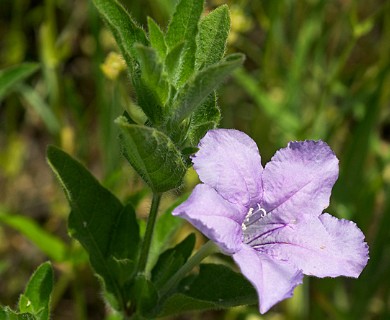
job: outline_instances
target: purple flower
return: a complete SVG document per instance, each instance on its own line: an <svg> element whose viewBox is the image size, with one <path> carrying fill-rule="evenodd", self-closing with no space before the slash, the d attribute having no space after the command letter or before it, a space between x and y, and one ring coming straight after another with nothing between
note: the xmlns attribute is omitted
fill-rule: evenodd
<svg viewBox="0 0 390 320"><path fill-rule="evenodd" d="M303 274L321 277L332 277L341 276L358 277L368 261L368 247L364 240L364 235L354 222L336 218L322 211L328 207L332 188L338 176L338 159L326 143L321 141L290 142L287 147L278 151L263 169L258 149L254 141L244 133L236 130L217 129L208 132L199 145L199 150L193 158L193 164L203 184L197 185L188 199L174 210L173 214L185 218L219 246L223 252L231 256L258 292L260 312L264 313L279 301L292 296L293 289L302 282Z"/></svg>

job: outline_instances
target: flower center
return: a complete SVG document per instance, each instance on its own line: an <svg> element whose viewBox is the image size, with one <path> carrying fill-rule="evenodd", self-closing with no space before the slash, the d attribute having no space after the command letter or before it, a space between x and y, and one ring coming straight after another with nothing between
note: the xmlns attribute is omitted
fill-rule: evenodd
<svg viewBox="0 0 390 320"><path fill-rule="evenodd" d="M272 212L270 211L268 212L257 203L257 207L250 208L242 224L242 238L243 242L258 251L267 250L264 246L272 243L276 240L274 234L280 229L285 227L288 225L281 220L276 217L272 217Z"/></svg>
<svg viewBox="0 0 390 320"><path fill-rule="evenodd" d="M256 208L250 208L242 224L242 229L243 231L247 230L248 227L267 215L267 213L258 203Z"/></svg>

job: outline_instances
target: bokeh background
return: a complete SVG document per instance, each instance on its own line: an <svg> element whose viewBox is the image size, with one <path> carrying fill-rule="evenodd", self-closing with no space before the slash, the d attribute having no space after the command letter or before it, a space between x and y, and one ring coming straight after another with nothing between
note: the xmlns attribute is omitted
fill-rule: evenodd
<svg viewBox="0 0 390 320"><path fill-rule="evenodd" d="M244 67L219 88L219 101L223 117L220 127L235 128L246 132L257 142L265 164L278 148L292 140L323 139L332 147L340 160L340 176L334 188L329 212L339 217L354 220L365 234L370 247L370 261L359 279L319 279L306 277L303 285L296 289L294 297L280 304L263 317L258 314L256 306L235 308L231 310L184 315L174 319L390 319L390 1L326 0L207 0L207 11L225 2L230 5L232 22L228 52L244 52L247 57ZM108 319L109 315L102 301L98 283L90 271L85 254L67 235L66 222L69 209L64 197L45 160L45 150L48 144L58 145L83 162L104 184L124 201L133 201L141 218L147 212L150 196L143 184L120 156L113 119L121 113L125 106L134 104L134 95L113 40L89 0L0 0L0 70L29 62L26 75L12 82L0 72L0 304L14 306L30 275L41 262L50 259L55 264L56 276L53 297L53 319ZM121 0L135 19L145 27L148 14L165 27L176 0ZM196 175L190 172L183 190L191 190L197 180ZM178 196L178 192L172 192L163 199L166 207Z"/></svg>

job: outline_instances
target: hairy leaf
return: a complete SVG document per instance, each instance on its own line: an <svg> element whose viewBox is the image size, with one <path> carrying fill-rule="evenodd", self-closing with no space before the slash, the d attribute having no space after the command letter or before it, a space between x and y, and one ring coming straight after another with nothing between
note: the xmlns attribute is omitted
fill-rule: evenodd
<svg viewBox="0 0 390 320"><path fill-rule="evenodd" d="M154 192L163 192L180 186L183 178L186 171L186 167L181 157L180 153L171 140L163 133L155 129L144 126L134 125L128 123L125 118L119 117L115 122L120 126L121 132L121 141L123 152L128 161Z"/></svg>
<svg viewBox="0 0 390 320"><path fill-rule="evenodd" d="M196 59L196 69L200 69L217 62L221 60L225 52L230 26L230 21L229 10L226 4L214 10L202 19L199 26L199 32L196 40L197 44Z"/></svg>
<svg viewBox="0 0 390 320"><path fill-rule="evenodd" d="M122 282L128 280L133 273L139 245L139 232L134 210L129 204L124 208L117 198L100 184L85 167L61 150L51 145L47 151L47 155L49 163L62 185L72 210L69 219L69 233L80 242L89 254L91 264L97 274L103 279L106 290L118 299L122 298L121 286ZM124 300L113 306L119 308L124 304ZM127 275L122 274L127 267Z"/></svg>
<svg viewBox="0 0 390 320"><path fill-rule="evenodd" d="M208 95L214 91L222 82L228 76L238 67L242 65L244 58L243 54L233 54L228 56L220 62L209 66L199 72L188 82L178 94L177 98L176 98L172 108L173 116L173 120L175 123L179 123L193 112L204 102Z"/></svg>
<svg viewBox="0 0 390 320"><path fill-rule="evenodd" d="M215 92L211 93L205 101L199 108L196 109L191 118L190 127L188 131L188 138L191 146L197 146L201 138L205 135L207 131L213 129L218 126L221 117L221 113L219 108L217 104L217 97Z"/></svg>
<svg viewBox="0 0 390 320"><path fill-rule="evenodd" d="M151 46L155 49L159 56L162 61L165 57L167 52L167 47L165 41L164 34L161 30L159 26L157 24L152 18L148 17L147 22L148 20L148 31L149 39Z"/></svg>
<svg viewBox="0 0 390 320"><path fill-rule="evenodd" d="M122 5L116 0L93 0L94 3L99 12L108 25L115 38L116 41L127 64L133 77L134 62L133 57L135 56L134 47L135 42L147 45L148 41L144 32L133 20Z"/></svg>
<svg viewBox="0 0 390 320"><path fill-rule="evenodd" d="M169 51L166 57L165 62L165 69L171 82L172 83L176 83L178 82L179 70L181 63L181 58L182 52L185 46L185 42L184 41L179 43Z"/></svg>
<svg viewBox="0 0 390 320"><path fill-rule="evenodd" d="M163 71L163 67L159 60L155 50L150 47L146 47L142 45L136 45L135 49L136 49L137 56L140 63L141 71L141 79L158 102L158 106L160 109L164 106L167 101L169 93L169 84ZM157 112L162 113L162 110L157 110L153 112Z"/></svg>
<svg viewBox="0 0 390 320"><path fill-rule="evenodd" d="M112 32L130 71L131 79L136 92L138 104L142 109L151 122L155 124L161 122L161 107L158 100L148 86L144 84L141 78L141 73L139 69L139 61L136 60L137 54L135 47L136 43L147 46L148 44L148 40L143 29L138 26L120 3L116 0L94 0L95 5L98 10L110 28Z"/></svg>
<svg viewBox="0 0 390 320"><path fill-rule="evenodd" d="M182 86L193 73L195 65L196 39L196 35L198 31L198 23L203 10L204 0L181 0L177 5L173 16L168 28L166 35L166 43L169 49L172 49L185 40L185 44L180 61L180 68L178 68L178 75L174 77L177 81L176 86Z"/></svg>

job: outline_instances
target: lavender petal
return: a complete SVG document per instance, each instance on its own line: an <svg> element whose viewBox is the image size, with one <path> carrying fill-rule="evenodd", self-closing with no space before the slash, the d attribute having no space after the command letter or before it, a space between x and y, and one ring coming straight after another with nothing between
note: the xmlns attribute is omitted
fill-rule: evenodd
<svg viewBox="0 0 390 320"><path fill-rule="evenodd" d="M340 220L324 212L320 217L308 217L295 224L291 223L268 234L264 237L259 238L249 244L258 251L280 259L288 261L299 269L305 274L320 277L334 277L341 276L358 277L367 263L368 257L368 249L367 245L364 241L364 236L355 223L345 220Z"/></svg>
<svg viewBox="0 0 390 320"><path fill-rule="evenodd" d="M189 198L172 212L173 215L182 217L191 223L207 237L212 240L226 253L232 253L236 251L241 247L242 239L241 217L245 215L246 209L230 203L223 198L212 188L205 184L201 184L196 186Z"/></svg>
<svg viewBox="0 0 390 320"><path fill-rule="evenodd" d="M278 261L271 258L266 255L257 252L247 245L243 245L241 250L233 254L233 258L240 268L244 276L250 281L257 291L259 299L259 310L262 314L268 311L272 306L281 301L292 296L294 288L298 285L302 283L303 274L295 267L283 261Z"/></svg>
<svg viewBox="0 0 390 320"><path fill-rule="evenodd" d="M261 179L262 167L259 152L256 143L247 135L239 131L231 129L216 129L208 132L200 142L198 151L192 160L195 168L202 182L212 187L229 202L241 204L248 207L260 201L262 193Z"/></svg>
<svg viewBox="0 0 390 320"><path fill-rule="evenodd" d="M319 216L322 212L329 204L331 190L338 176L338 160L335 155L326 143L321 141L305 141L301 142L290 142L286 148L279 150L265 167L262 178L264 191L264 196L262 205L267 212L272 211L281 216L285 215L289 220L308 215Z"/></svg>

